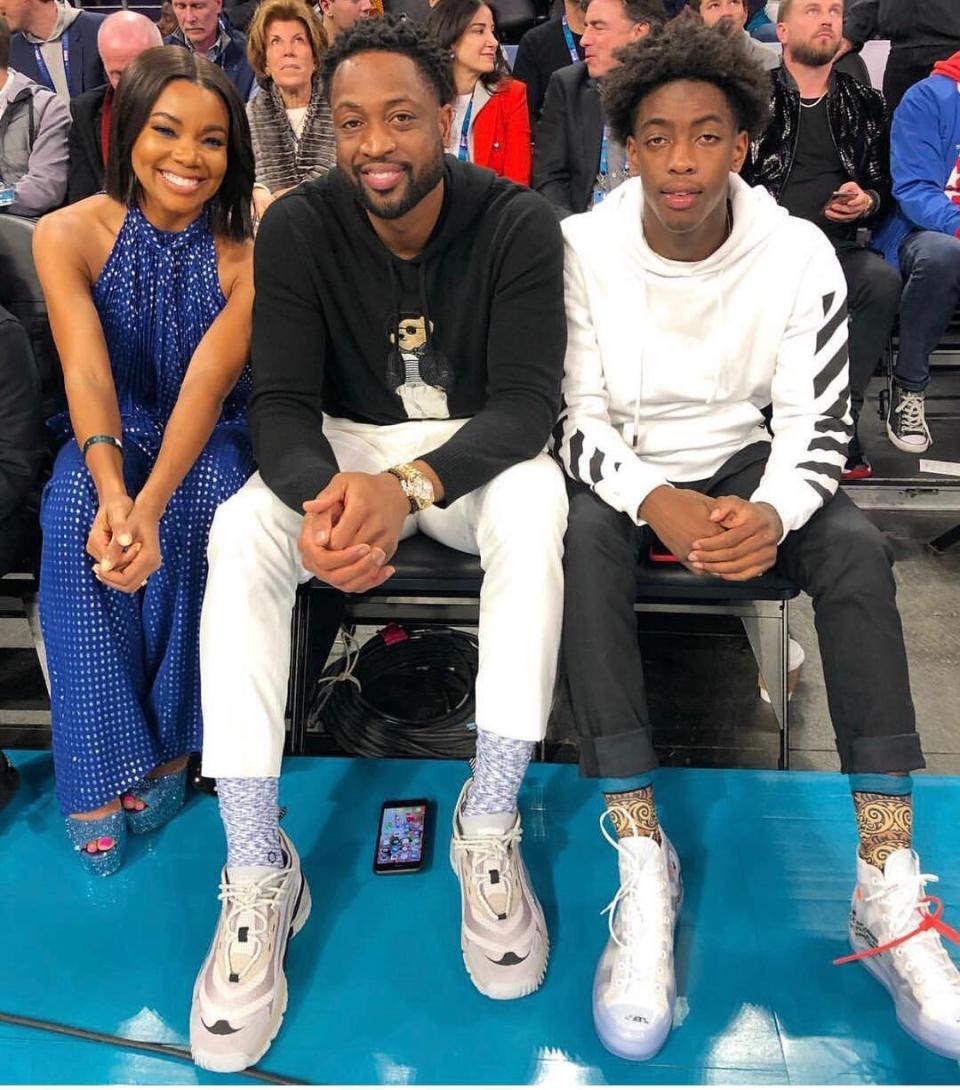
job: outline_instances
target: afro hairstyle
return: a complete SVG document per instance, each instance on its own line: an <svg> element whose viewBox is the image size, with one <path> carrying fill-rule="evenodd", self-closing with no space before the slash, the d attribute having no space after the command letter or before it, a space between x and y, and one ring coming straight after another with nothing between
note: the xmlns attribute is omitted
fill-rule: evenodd
<svg viewBox="0 0 960 1090"><path fill-rule="evenodd" d="M688 17L680 16L661 30L620 50L617 55L620 62L603 82L603 98L606 115L615 140L624 144L633 131L637 109L646 97L664 85L678 81L706 82L718 87L728 99L739 132L746 130L751 140L761 136L769 120L772 89L770 74L753 58L743 44L741 32L733 28L707 27L690 12Z"/></svg>

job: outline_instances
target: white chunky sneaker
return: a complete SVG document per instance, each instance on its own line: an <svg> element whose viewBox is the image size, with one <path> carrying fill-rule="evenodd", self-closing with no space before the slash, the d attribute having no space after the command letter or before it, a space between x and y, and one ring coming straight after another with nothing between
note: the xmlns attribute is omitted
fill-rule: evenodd
<svg viewBox="0 0 960 1090"><path fill-rule="evenodd" d="M285 861L283 868L251 867L223 869L220 887L221 912L213 942L195 983L190 1019L190 1046L196 1065L217 1072L237 1072L253 1065L265 1054L278 1031L288 1002L284 963L289 941L305 924L311 908L309 888L301 872L299 858L289 838L281 830L280 839Z"/></svg>
<svg viewBox="0 0 960 1090"><path fill-rule="evenodd" d="M938 898L927 898L924 883L938 881L937 876L921 873L917 855L909 849L900 849L888 857L883 871L857 857L857 884L853 896L849 924L850 941L855 954L837 962L857 960L880 981L893 997L898 1021L906 1031L929 1050L951 1059L960 1059L960 973L943 946L939 931L960 942L960 935L938 919L942 908ZM880 947L882 952L870 953Z"/></svg>
<svg viewBox="0 0 960 1090"><path fill-rule="evenodd" d="M550 947L543 913L533 889L520 853L521 826L519 814L491 814L464 816L461 811L472 780L466 781L454 813L450 860L461 886L461 947L467 972L477 989L488 998L503 1000L522 997L538 990L544 976Z"/></svg>
<svg viewBox="0 0 960 1090"><path fill-rule="evenodd" d="M650 1059L661 1049L672 1027L676 995L674 960L674 930L683 896L678 856L661 830L662 846L648 836L631 836L618 839L608 831L605 822L610 810L600 817L601 832L619 854L620 888L607 908L610 937L596 969L593 991L593 1011L596 1030L603 1045L612 1053L624 1059L641 1061Z"/></svg>

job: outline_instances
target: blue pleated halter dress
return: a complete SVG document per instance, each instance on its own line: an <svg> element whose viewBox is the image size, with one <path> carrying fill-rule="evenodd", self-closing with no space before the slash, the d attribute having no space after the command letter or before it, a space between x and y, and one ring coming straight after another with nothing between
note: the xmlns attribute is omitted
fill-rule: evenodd
<svg viewBox="0 0 960 1090"><path fill-rule="evenodd" d="M142 590L131 596L98 583L85 545L98 507L97 493L65 413L49 422L62 444L42 500L43 547L40 586L40 616L49 665L56 784L63 815L96 809L123 793L156 766L202 747L199 657L199 620L207 571L205 553L210 526L217 506L239 489L255 469L245 417L251 378L248 365L228 399L209 441L171 499L159 527L163 564ZM105 336L122 420L124 474L129 495L135 498L151 472L193 352L226 303L219 282L215 244L206 213L180 232L163 232L152 226L138 209L130 208L92 294Z"/></svg>

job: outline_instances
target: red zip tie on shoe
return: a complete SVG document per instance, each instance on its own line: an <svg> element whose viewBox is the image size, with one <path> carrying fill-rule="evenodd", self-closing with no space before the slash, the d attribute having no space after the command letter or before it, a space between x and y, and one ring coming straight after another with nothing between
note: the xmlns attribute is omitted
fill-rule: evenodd
<svg viewBox="0 0 960 1090"><path fill-rule="evenodd" d="M921 933L932 929L956 944L960 945L960 932L942 920L943 904L939 897L930 895L921 899L920 903L934 906L934 912L928 911L918 927L906 934L879 946L834 959L833 964L838 965L875 956L903 943Z"/></svg>

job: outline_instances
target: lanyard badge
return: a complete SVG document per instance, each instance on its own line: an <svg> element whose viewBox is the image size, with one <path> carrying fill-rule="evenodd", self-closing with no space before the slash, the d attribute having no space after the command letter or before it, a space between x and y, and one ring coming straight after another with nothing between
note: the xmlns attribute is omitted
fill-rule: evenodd
<svg viewBox="0 0 960 1090"><path fill-rule="evenodd" d="M571 58L571 63L575 64L579 62L580 58L566 15L564 14L561 20L562 29L566 45Z"/></svg>
<svg viewBox="0 0 960 1090"><path fill-rule="evenodd" d="M469 155L468 132L471 118L473 101L471 97L471 101L468 104L463 120L460 136L458 157L460 161L469 161Z"/></svg>
<svg viewBox="0 0 960 1090"><path fill-rule="evenodd" d="M42 83L48 88L56 93L56 88L51 74L41 51L40 45L34 44L35 58ZM72 92L69 52L69 31L65 31L61 38L65 76L68 90Z"/></svg>

